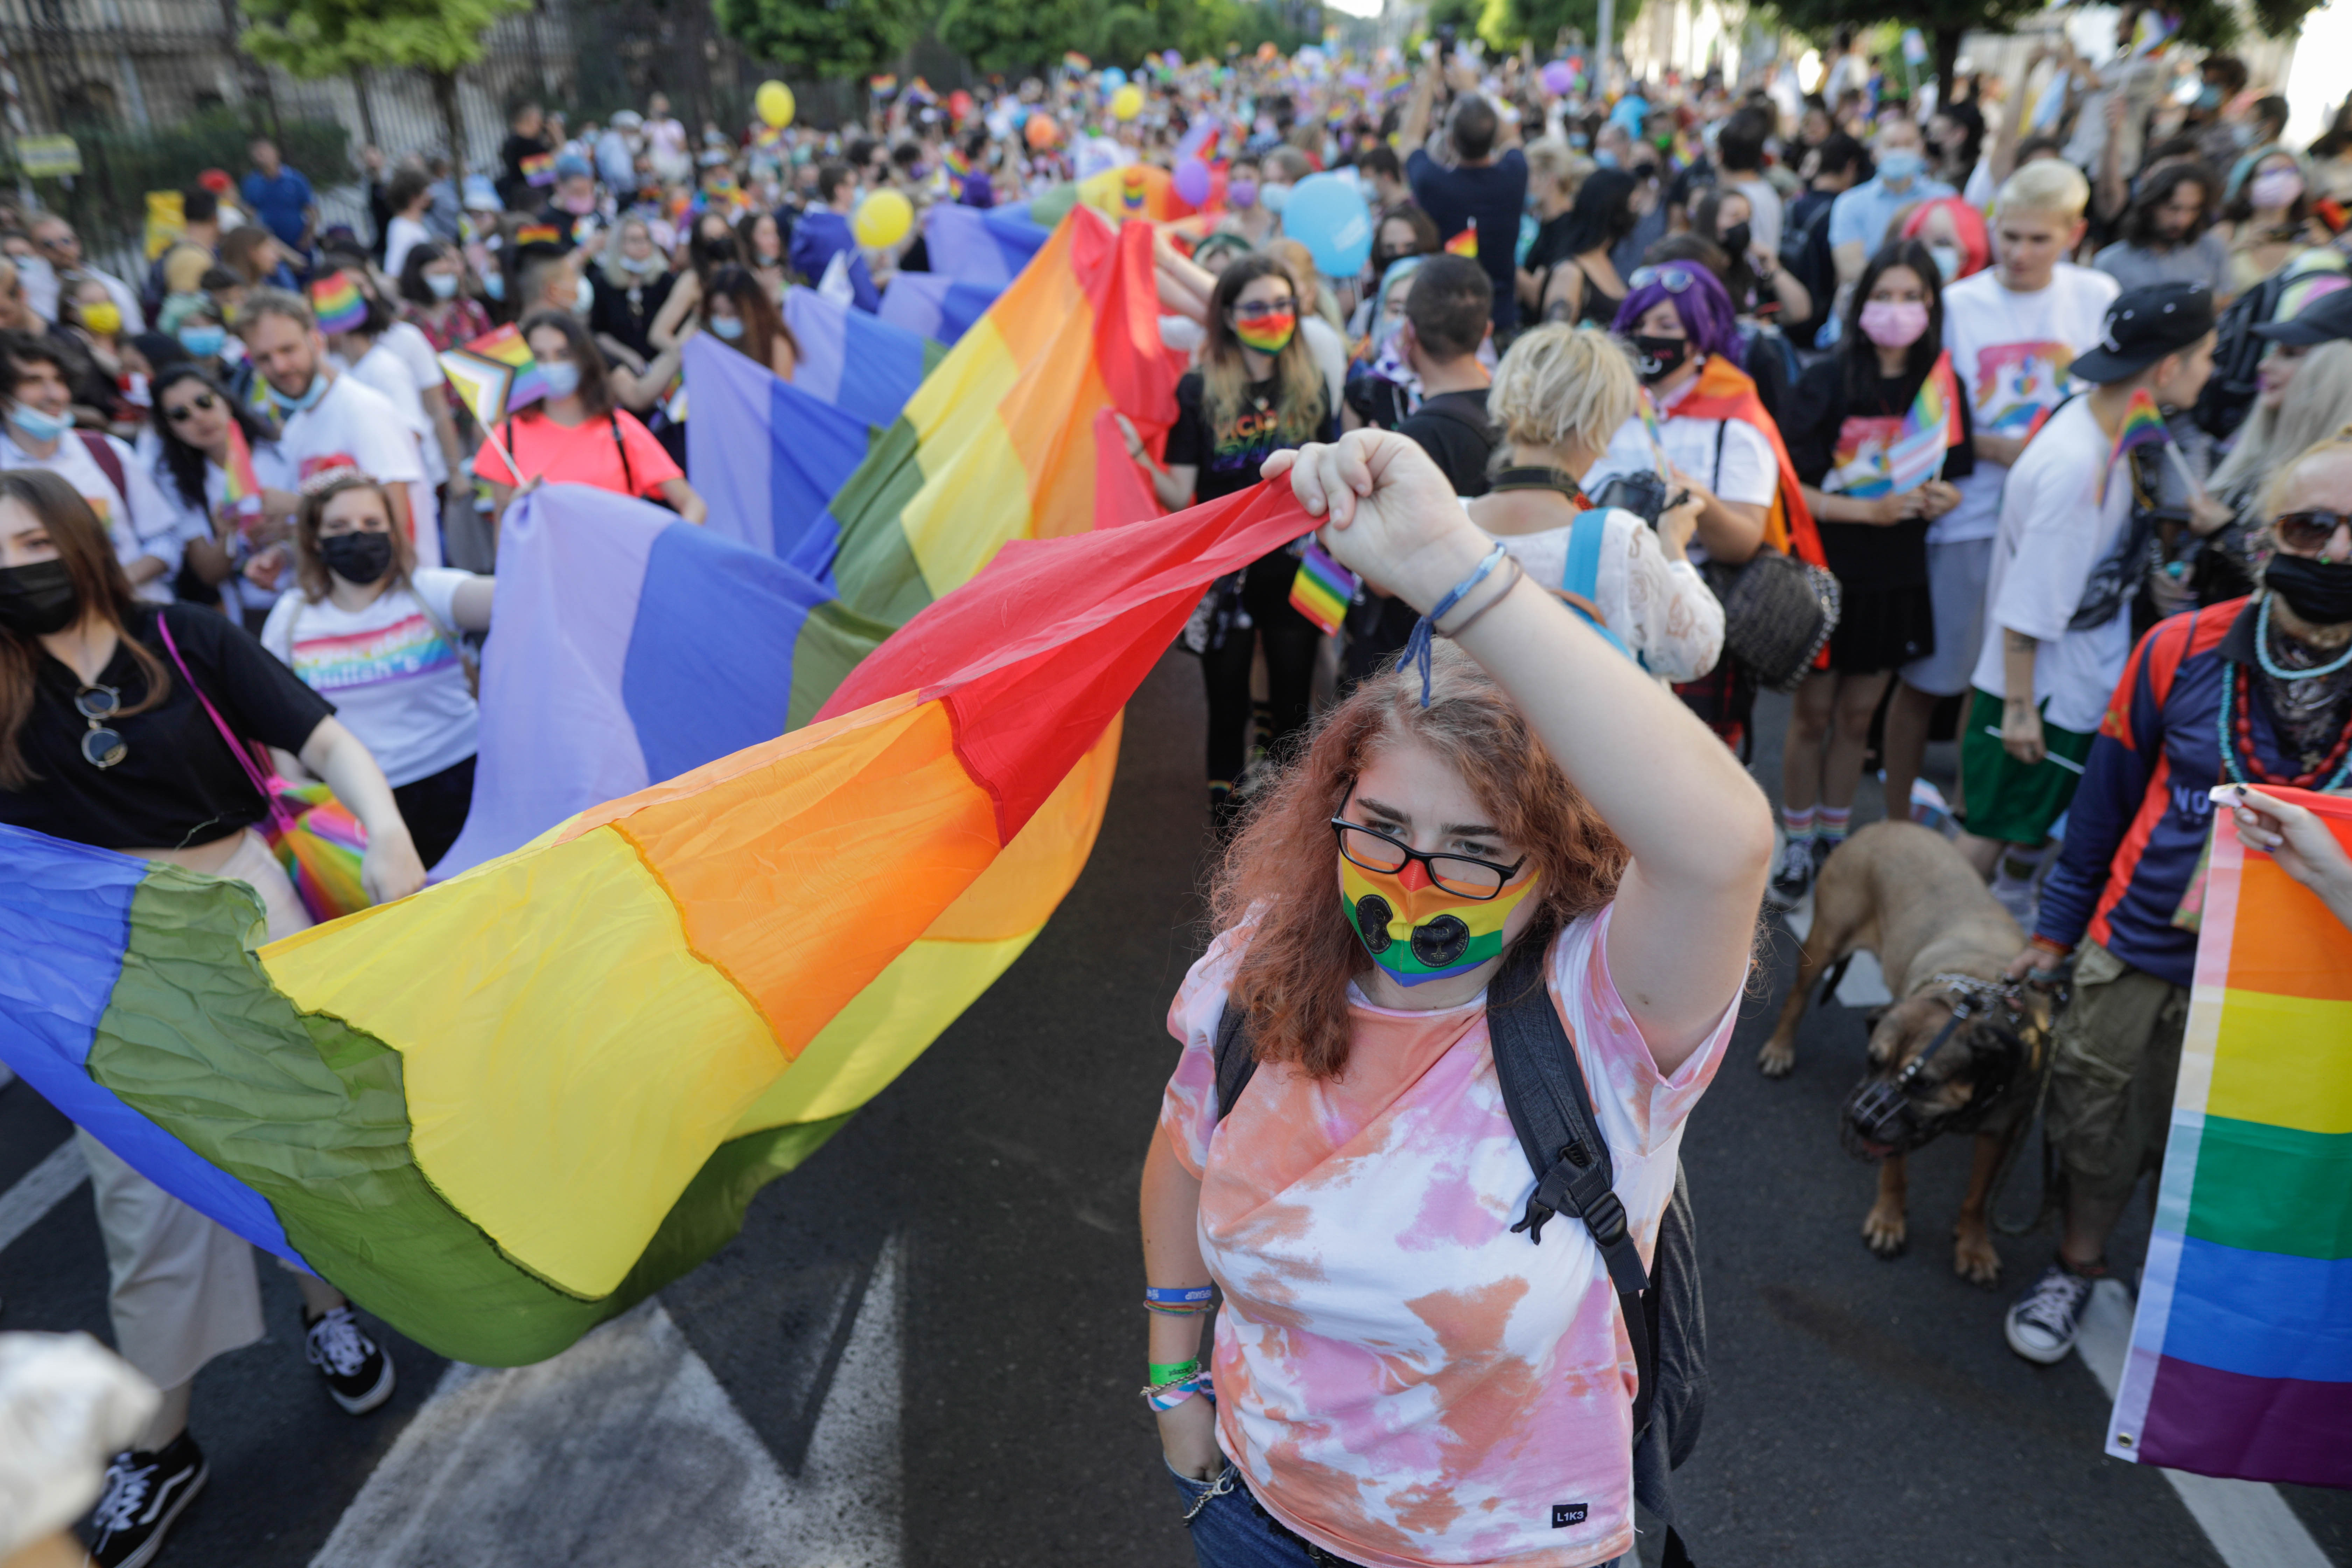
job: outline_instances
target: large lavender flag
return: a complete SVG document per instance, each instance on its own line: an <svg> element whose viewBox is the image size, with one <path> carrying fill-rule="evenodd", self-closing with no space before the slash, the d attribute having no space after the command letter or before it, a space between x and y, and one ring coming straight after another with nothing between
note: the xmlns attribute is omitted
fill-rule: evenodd
<svg viewBox="0 0 2352 1568"><path fill-rule="evenodd" d="M504 521L492 627L482 665L480 745L472 808L461 837L434 870L440 880L518 847L571 816L786 731L796 642L812 610L834 598L832 591L768 553L718 536L646 501L584 486L555 483L520 499Z"/></svg>
<svg viewBox="0 0 2352 1568"><path fill-rule="evenodd" d="M823 584L828 583L838 531L826 508L867 454L872 432L865 420L779 378L744 355L698 334L688 342L684 355L691 416L687 424L688 466L691 481L710 507L707 526L713 533L781 559Z"/></svg>
<svg viewBox="0 0 2352 1568"><path fill-rule="evenodd" d="M940 343L802 286L788 289L783 312L801 350L793 385L878 428L887 428L946 351Z"/></svg>

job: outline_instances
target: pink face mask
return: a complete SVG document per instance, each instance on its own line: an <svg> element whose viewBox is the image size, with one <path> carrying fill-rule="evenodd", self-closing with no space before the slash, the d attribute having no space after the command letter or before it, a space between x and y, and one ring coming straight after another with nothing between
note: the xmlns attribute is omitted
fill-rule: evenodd
<svg viewBox="0 0 2352 1568"><path fill-rule="evenodd" d="M1873 342L1890 349L1908 347L1926 332L1930 314L1926 303L1874 300L1864 303L1858 321L1863 331Z"/></svg>

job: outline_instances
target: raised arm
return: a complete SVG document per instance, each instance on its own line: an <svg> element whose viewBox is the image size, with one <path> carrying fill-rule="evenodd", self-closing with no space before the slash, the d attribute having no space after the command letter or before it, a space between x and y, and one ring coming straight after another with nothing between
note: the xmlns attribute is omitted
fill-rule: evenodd
<svg viewBox="0 0 2352 1568"><path fill-rule="evenodd" d="M1664 1073L1672 1073L1701 1045L1745 974L1774 838L1765 798L1731 752L1682 704L1548 595L1498 568L1441 623L1510 695L1565 773L1633 852L1610 926L1608 960L1615 984ZM1413 441L1390 432L1360 431L1268 460L1267 478L1286 474L1307 512L1330 517L1319 537L1341 563L1425 613L1477 569L1492 544L1468 520L1443 477Z"/></svg>

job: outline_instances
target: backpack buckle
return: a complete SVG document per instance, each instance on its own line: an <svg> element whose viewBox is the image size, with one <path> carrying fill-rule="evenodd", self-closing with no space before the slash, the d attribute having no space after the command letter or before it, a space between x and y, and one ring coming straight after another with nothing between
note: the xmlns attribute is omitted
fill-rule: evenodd
<svg viewBox="0 0 2352 1568"><path fill-rule="evenodd" d="M1612 1189L1584 1209L1582 1216L1599 1246L1605 1249L1615 1246L1626 1236L1627 1217L1621 1201Z"/></svg>

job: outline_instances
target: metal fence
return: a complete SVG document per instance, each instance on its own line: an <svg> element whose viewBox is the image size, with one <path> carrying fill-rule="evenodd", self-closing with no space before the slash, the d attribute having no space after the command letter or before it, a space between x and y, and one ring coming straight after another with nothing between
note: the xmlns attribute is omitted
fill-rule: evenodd
<svg viewBox="0 0 2352 1568"><path fill-rule="evenodd" d="M14 138L62 134L75 138L82 173L28 181L35 200L72 218L94 257L140 270L147 192L183 189L207 167L242 174L250 135L268 132L319 190L325 218L368 232L358 150L372 144L389 155L449 152L451 138L433 84L421 71L368 68L342 78L306 82L252 58L236 46L245 23L233 0L0 0L0 87ZM747 121L757 84L774 76L793 82L805 121L835 124L862 107L856 83L798 81L719 34L707 0L538 0L532 10L503 18L487 35L484 60L459 72L457 93L467 166L490 168L515 105L532 100L581 120L602 119L663 91L683 121L736 128ZM936 45L917 45L906 66L942 89L971 83L961 59Z"/></svg>

